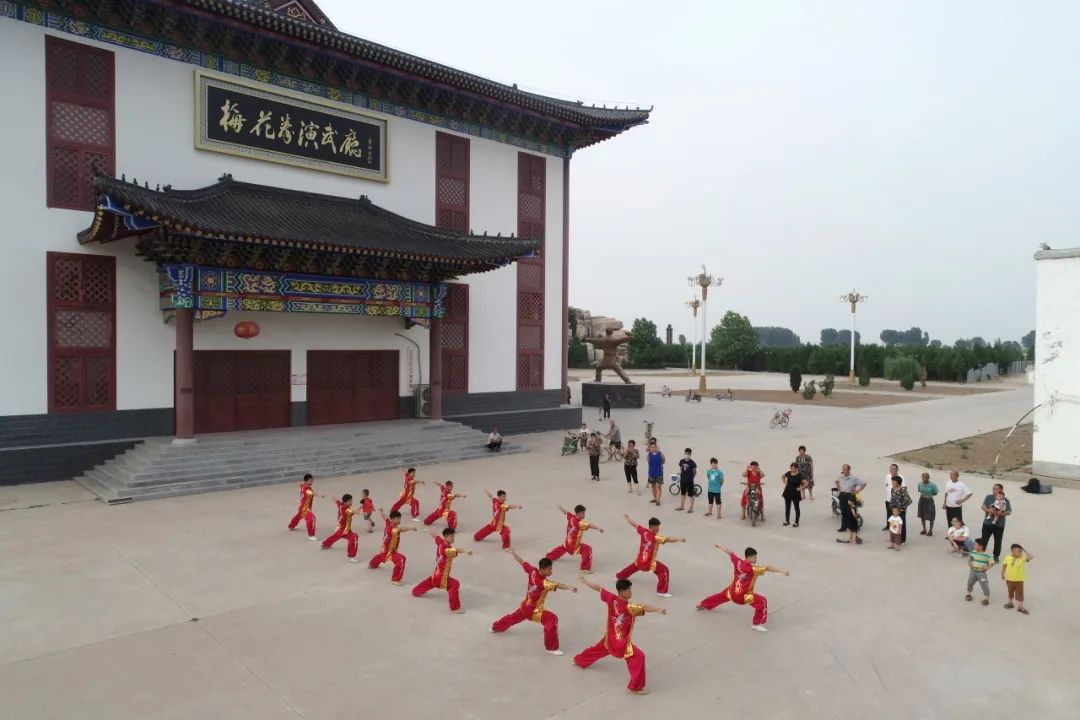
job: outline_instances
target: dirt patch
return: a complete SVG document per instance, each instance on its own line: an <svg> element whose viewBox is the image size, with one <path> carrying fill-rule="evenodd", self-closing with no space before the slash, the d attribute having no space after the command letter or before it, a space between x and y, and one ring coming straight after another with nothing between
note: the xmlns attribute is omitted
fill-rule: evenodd
<svg viewBox="0 0 1080 720"><path fill-rule="evenodd" d="M748 390L732 389L737 401L761 402L780 406L807 405L841 408L862 408L907 403L930 399L930 396L894 395L872 393L834 392L830 398L826 398L819 392L813 400L805 400L801 394L794 393L789 390ZM684 403L686 391L677 392L667 401ZM716 400L714 391L705 395L702 402L729 402ZM651 395L659 395L659 392L650 392Z"/></svg>
<svg viewBox="0 0 1080 720"><path fill-rule="evenodd" d="M893 455L894 459L932 469L956 469L962 472L971 472L989 474L1002 442L1010 429L1006 428L974 436L954 440L944 443L908 451ZM1021 472L1030 472L1032 456L1033 425L1026 424L1018 427L1009 439L998 462L997 473L1014 471Z"/></svg>
<svg viewBox="0 0 1080 720"><path fill-rule="evenodd" d="M924 388L917 382L910 393L920 395L937 395L962 396L996 392L1011 389L1003 385L997 386L983 384L979 385L958 384L930 384ZM836 390L870 392L905 392L898 382L889 382L881 380L873 380L868 386L864 387L857 384L851 385L844 379L837 378Z"/></svg>

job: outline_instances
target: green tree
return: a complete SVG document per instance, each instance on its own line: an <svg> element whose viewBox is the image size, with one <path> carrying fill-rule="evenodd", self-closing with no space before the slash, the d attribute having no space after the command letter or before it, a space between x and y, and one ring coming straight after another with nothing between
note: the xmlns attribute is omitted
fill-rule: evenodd
<svg viewBox="0 0 1080 720"><path fill-rule="evenodd" d="M632 338L628 346L628 360L633 367L644 368L662 367L664 355L664 345L658 336L656 324L646 318L636 318L633 323L630 333Z"/></svg>
<svg viewBox="0 0 1080 720"><path fill-rule="evenodd" d="M821 390L823 396L827 398L831 396L835 385L835 379L834 374L830 373L825 376L823 383L822 381Z"/></svg>
<svg viewBox="0 0 1080 720"><path fill-rule="evenodd" d="M748 317L729 310L723 317L720 324L712 329L709 345L714 346L709 349L711 358L722 365L741 369L750 362L760 347L758 337Z"/></svg>
<svg viewBox="0 0 1080 720"><path fill-rule="evenodd" d="M871 377L869 369L867 365L863 365L859 372L858 378L858 382L860 386L865 387L869 386L871 381Z"/></svg>
<svg viewBox="0 0 1080 720"><path fill-rule="evenodd" d="M789 385L793 393L794 392L799 392L802 382L801 368L797 365L791 367L789 374Z"/></svg>
<svg viewBox="0 0 1080 720"><path fill-rule="evenodd" d="M900 379L900 384L907 392L913 389L915 382L915 378L913 373L909 366L904 372Z"/></svg>

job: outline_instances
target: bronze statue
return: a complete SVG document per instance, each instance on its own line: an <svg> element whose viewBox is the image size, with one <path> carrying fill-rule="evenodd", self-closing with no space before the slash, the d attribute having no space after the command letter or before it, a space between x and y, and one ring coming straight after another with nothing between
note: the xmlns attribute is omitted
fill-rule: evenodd
<svg viewBox="0 0 1080 720"><path fill-rule="evenodd" d="M607 369L614 371L625 383L632 383L618 362L616 350L619 346L629 342L632 338L629 333L624 333L623 337L613 337L613 328L607 328L604 337L585 338L586 342L603 351L603 356L596 366L595 382L601 382L602 370Z"/></svg>

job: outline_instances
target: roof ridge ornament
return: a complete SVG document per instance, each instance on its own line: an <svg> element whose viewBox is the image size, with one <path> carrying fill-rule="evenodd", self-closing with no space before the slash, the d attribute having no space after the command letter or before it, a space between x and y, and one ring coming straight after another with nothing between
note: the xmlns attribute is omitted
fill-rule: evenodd
<svg viewBox="0 0 1080 720"><path fill-rule="evenodd" d="M221 183L233 182L233 177L231 173L225 173L219 177L218 182Z"/></svg>

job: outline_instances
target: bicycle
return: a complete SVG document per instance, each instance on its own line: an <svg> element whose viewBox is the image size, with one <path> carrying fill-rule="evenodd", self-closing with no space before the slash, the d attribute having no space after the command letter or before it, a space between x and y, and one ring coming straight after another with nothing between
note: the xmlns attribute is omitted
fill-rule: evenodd
<svg viewBox="0 0 1080 720"><path fill-rule="evenodd" d="M688 390L684 401L688 403L694 401L700 403L702 398L700 394L692 390Z"/></svg>
<svg viewBox="0 0 1080 720"><path fill-rule="evenodd" d="M565 438L564 436L561 454L564 456L568 454L578 454L580 437L577 431L567 431Z"/></svg>
<svg viewBox="0 0 1080 720"><path fill-rule="evenodd" d="M729 389L725 392L721 392L716 394L716 400L724 400L735 401L735 396L731 389Z"/></svg>
<svg viewBox="0 0 1080 720"><path fill-rule="evenodd" d="M681 486L679 474L672 474L670 477L669 493L675 496L679 496L681 493ZM693 489L693 497L699 497L702 493L702 486L694 482Z"/></svg>
<svg viewBox="0 0 1080 720"><path fill-rule="evenodd" d="M625 454L625 449L622 447L617 447L611 444L609 436L605 436L605 440L607 440L608 444L602 447L602 451L601 459L606 462L613 460L623 461Z"/></svg>
<svg viewBox="0 0 1080 720"><path fill-rule="evenodd" d="M789 408L782 411L777 409L769 425L770 429L775 429L778 425L783 428L787 428L789 424L792 410Z"/></svg>

